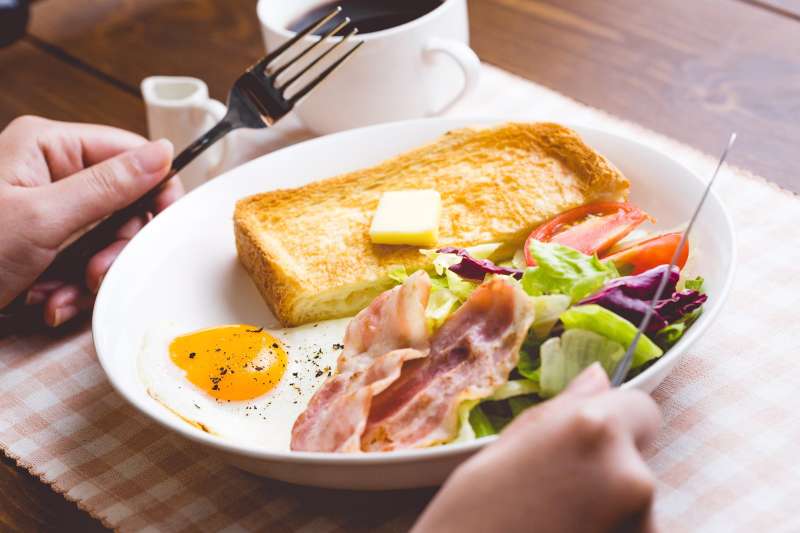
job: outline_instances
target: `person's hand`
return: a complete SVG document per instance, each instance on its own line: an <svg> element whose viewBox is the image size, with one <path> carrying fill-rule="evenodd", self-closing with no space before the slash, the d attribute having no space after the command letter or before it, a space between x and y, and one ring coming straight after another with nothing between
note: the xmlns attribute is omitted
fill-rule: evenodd
<svg viewBox="0 0 800 533"><path fill-rule="evenodd" d="M78 231L135 201L163 178L169 170L173 152L172 144L165 140L150 142L135 134L111 127L58 122L36 117L25 116L12 121L0 135L0 286L0 310L28 287L25 303L42 307L45 323L57 327L91 306L102 279L113 261L130 238L149 220L150 214L144 213L130 220L117 231L118 240L89 260L85 267L85 280L67 283L57 279L35 281L54 259L60 246ZM154 202L154 212L161 210L183 194L179 180L171 180Z"/></svg>
<svg viewBox="0 0 800 533"><path fill-rule="evenodd" d="M654 402L648 395L636 390L609 390L608 378L600 366L596 364L579 375L561 395L521 414L503 432L500 439L457 468L427 508L414 528L414 533L441 532L568 532L650 531L654 529L650 512L654 491L654 478L638 451L655 437L660 424L660 414Z"/></svg>

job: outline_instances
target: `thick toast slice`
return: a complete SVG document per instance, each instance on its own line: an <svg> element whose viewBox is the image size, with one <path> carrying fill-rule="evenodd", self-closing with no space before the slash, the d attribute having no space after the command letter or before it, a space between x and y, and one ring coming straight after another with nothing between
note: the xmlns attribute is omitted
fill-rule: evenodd
<svg viewBox="0 0 800 533"><path fill-rule="evenodd" d="M436 189L443 197L438 246L466 246L499 242L504 244L493 257L497 260L508 259L537 225L566 210L593 201L626 199L630 183L609 161L586 145L574 131L553 123L511 123L486 129L462 129L445 134L436 141L371 167L292 189L271 191L239 200L233 220L239 258L276 317L286 326L354 315L391 284L386 274L392 265L404 264L411 271L429 266L417 247L372 244L367 233L381 193L389 190Z"/></svg>

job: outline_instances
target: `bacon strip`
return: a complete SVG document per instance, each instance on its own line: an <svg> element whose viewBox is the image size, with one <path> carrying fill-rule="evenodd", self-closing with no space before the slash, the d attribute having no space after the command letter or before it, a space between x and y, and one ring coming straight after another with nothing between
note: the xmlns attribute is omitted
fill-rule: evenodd
<svg viewBox="0 0 800 533"><path fill-rule="evenodd" d="M487 397L508 380L508 375L517 364L521 345L534 319L534 314L530 299L522 290L498 278L478 287L466 302L446 321L433 337L429 357L411 361L403 366L401 376L382 392L373 398L366 427L361 440L361 449L365 451L384 451L414 447L424 447L453 440L458 431L457 410L462 401Z"/></svg>
<svg viewBox="0 0 800 533"><path fill-rule="evenodd" d="M404 361L422 358L428 354L429 338L425 318L425 312L431 285L429 276L422 270L408 278L404 284L382 293L350 322L345 335L343 351L337 362L337 374L323 384L310 401L308 406L295 422L292 431L291 450L354 452L360 451L360 438L366 424L373 396L381 392L400 376Z"/></svg>

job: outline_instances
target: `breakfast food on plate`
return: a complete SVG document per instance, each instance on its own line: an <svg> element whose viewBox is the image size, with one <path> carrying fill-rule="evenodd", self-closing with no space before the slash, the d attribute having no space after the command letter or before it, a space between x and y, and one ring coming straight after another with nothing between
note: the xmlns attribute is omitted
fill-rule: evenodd
<svg viewBox="0 0 800 533"><path fill-rule="evenodd" d="M334 370L348 320L342 319L294 328L268 330L250 325L228 325L187 333L171 323L157 324L146 333L138 358L138 372L148 394L175 414L205 432L233 440L247 442L274 449L288 449L292 423L304 408L312 394Z"/></svg>
<svg viewBox="0 0 800 533"><path fill-rule="evenodd" d="M455 130L428 144L372 167L293 189L266 192L240 200L235 209L234 224L238 256L272 311L285 326L354 315L390 285L389 268L400 263L413 270L430 264L418 251L419 246L397 246L373 244L368 230L383 192L432 189L441 195L441 214L437 246L470 246L495 242L502 243L492 258L507 260L536 226L566 210L597 201L618 201L626 199L630 183L609 161L586 145L573 130L551 123L513 123L491 128Z"/></svg>
<svg viewBox="0 0 800 533"><path fill-rule="evenodd" d="M240 200L235 212L235 232L240 259L283 324L311 323L270 332L253 326L223 326L182 335L175 327L156 328L147 335L138 363L150 396L203 431L273 449L355 453L429 447L497 433L525 408L559 393L582 370L597 361L611 375L631 343L665 273L667 288L655 305L650 325L636 346L628 379L645 369L679 341L700 314L706 298L701 278L688 275L689 246L679 251L681 231L650 235L641 227L653 218L627 200L628 180L570 130L554 124L508 124L500 127L452 132L433 143L370 168L289 191L275 191ZM355 317L313 322L343 315ZM437 244L421 248L413 243Z"/></svg>
<svg viewBox="0 0 800 533"><path fill-rule="evenodd" d="M476 289L465 303L431 336L427 326L425 309L428 304L431 282L425 271L418 271L401 286L387 291L353 319L347 329L344 351L340 357L336 376L329 379L315 395L307 409L297 420L293 430L292 449L318 451L377 451L408 447L422 447L451 441L459 431L458 409L464 401L481 400L493 394L516 365L520 348L534 317L533 306L528 296L519 288L499 280L493 280Z"/></svg>
<svg viewBox="0 0 800 533"><path fill-rule="evenodd" d="M386 451L447 443L496 433L527 407L559 393L577 374L596 361L611 375L630 344L664 274L668 274L666 290L656 303L650 326L635 348L630 376L637 374L662 355L696 320L706 299L700 278L681 280L680 269L685 265L688 254L680 254L675 267L668 265L678 246L673 234L636 240L624 239L650 216L631 204L606 202L579 207L557 216L535 229L511 261L498 265L484 258L494 247L454 248L421 251L433 260L434 274L419 269L409 276L404 266L397 266L390 274L400 285L381 294L349 323L335 374L320 387L293 426L291 444L293 450L339 452Z"/></svg>
<svg viewBox="0 0 800 533"><path fill-rule="evenodd" d="M412 190L408 191L392 191L384 192L379 201L369 229L370 240L375 244L409 245L427 247L434 247L438 242L438 235L441 212L441 198L438 192L433 190Z"/></svg>

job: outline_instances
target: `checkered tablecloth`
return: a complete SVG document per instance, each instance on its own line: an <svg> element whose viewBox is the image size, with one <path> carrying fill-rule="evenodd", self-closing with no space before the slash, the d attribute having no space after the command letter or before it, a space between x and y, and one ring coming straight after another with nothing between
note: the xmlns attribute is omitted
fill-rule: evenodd
<svg viewBox="0 0 800 533"><path fill-rule="evenodd" d="M800 280L796 274L800 260L800 199L760 178L727 166L717 189L734 217L738 235L740 262L733 292L716 322L654 394L665 414L665 429L646 455L659 480L656 511L658 521L665 531L799 531L800 467L796 452L800 447L800 414L796 407L800 388ZM261 479L235 469L143 418L114 393L96 360L87 324L62 337L39 335L0 339L0 447L21 465L112 528L124 530L299 531L407 530L433 492L357 493L304 488ZM487 65L477 94L453 111L454 116L488 115L551 120L595 126L630 136L664 151L705 177L711 174L714 160L688 147ZM241 152L243 159L309 136L290 120L278 130L259 133L257 148Z"/></svg>

